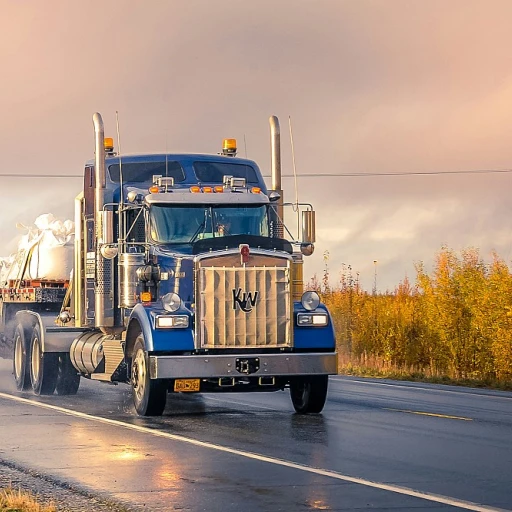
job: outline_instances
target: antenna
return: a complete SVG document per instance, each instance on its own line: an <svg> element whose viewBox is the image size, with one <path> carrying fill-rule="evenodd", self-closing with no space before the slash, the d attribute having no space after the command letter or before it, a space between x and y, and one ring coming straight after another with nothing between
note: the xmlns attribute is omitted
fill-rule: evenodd
<svg viewBox="0 0 512 512"><path fill-rule="evenodd" d="M291 118L289 115L289 128L291 145L292 159L293 172L294 176L295 190L295 203L294 210L297 214L297 239L301 238L300 237L300 225L299 221L300 215L298 203L298 189L296 169L295 156L293 138Z"/></svg>
<svg viewBox="0 0 512 512"><path fill-rule="evenodd" d="M120 198L119 211L122 212L123 210L123 194L123 177L122 168L121 147L120 134L119 119L119 115L116 109L116 121L117 139L118 153L119 161L120 183ZM123 213L119 217L119 233L122 238L126 243L125 234L125 226L123 220Z"/></svg>
<svg viewBox="0 0 512 512"><path fill-rule="evenodd" d="M168 132L166 129L165 136L165 176L167 179L168 175ZM165 191L167 192L167 183Z"/></svg>

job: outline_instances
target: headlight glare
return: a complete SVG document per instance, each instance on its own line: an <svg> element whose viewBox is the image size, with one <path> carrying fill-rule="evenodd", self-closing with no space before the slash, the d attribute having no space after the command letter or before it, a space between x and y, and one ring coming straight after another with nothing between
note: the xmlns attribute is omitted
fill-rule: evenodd
<svg viewBox="0 0 512 512"><path fill-rule="evenodd" d="M306 291L302 296L301 301L303 308L309 311L313 311L319 306L320 302L320 298L317 292L313 291Z"/></svg>
<svg viewBox="0 0 512 512"><path fill-rule="evenodd" d="M181 299L179 295L173 292L169 293L161 297L163 308L167 311L174 312L180 309L182 303Z"/></svg>
<svg viewBox="0 0 512 512"><path fill-rule="evenodd" d="M189 325L189 317L186 315L179 315L173 316L169 315L163 316L161 315L156 317L156 328L187 328Z"/></svg>

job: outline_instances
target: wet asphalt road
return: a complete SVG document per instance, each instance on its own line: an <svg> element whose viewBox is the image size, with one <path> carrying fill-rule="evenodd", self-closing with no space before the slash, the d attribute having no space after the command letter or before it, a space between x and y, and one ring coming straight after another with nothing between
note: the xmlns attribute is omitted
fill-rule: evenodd
<svg viewBox="0 0 512 512"><path fill-rule="evenodd" d="M35 397L30 393L16 393L11 374L11 362L0 358L0 458L105 496L147 510L225 511L378 510L430 511L512 509L512 393L339 377L331 378L328 402L322 415L301 416L294 414L288 392L251 394L171 395L163 418L139 418L134 414L129 387L107 385L82 379L81 388L75 397ZM436 502L435 494L451 498L455 506ZM55 408L41 408L42 403L73 411L73 416ZM22 397L32 402L12 400L9 396ZM420 498L413 491L426 493Z"/></svg>

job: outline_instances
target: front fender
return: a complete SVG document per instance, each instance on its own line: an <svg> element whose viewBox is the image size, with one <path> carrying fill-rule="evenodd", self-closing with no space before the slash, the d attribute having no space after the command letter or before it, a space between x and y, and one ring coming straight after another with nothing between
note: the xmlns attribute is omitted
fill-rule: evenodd
<svg viewBox="0 0 512 512"><path fill-rule="evenodd" d="M165 314L165 311L149 306L145 306L139 303L134 307L130 316L127 333L127 355L131 355L134 342L139 331L134 327L138 324L143 334L147 352L186 352L194 350L194 338L192 328L192 323L190 320L190 327L185 329L155 329L155 316L158 314Z"/></svg>
<svg viewBox="0 0 512 512"><path fill-rule="evenodd" d="M335 350L336 342L334 327L330 313L324 304L320 304L316 311L328 314L328 325L324 327L317 327L313 326L301 327L297 325L297 313L308 313L299 302L294 304L294 313L293 317L294 329L294 345L296 349L320 350L321 349Z"/></svg>

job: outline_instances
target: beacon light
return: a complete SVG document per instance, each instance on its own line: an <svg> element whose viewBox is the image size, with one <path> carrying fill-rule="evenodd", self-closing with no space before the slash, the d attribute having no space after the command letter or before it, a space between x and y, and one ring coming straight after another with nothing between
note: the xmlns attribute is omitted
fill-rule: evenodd
<svg viewBox="0 0 512 512"><path fill-rule="evenodd" d="M113 138L109 137L105 137L104 140L104 148L107 153L109 153L113 152L114 146Z"/></svg>
<svg viewBox="0 0 512 512"><path fill-rule="evenodd" d="M223 143L222 153L225 155L231 156L235 156L237 151L237 144L236 139L225 139L224 138Z"/></svg>

